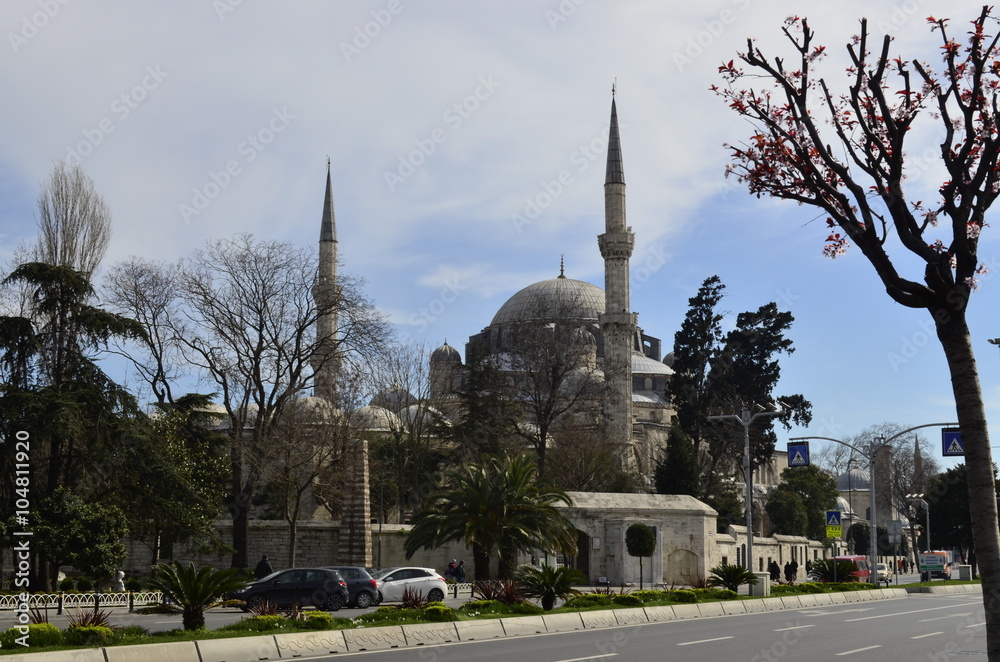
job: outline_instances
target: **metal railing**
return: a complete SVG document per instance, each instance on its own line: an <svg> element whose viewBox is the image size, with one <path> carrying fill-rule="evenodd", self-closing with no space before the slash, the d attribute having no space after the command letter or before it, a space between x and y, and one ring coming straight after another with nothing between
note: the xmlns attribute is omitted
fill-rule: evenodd
<svg viewBox="0 0 1000 662"><path fill-rule="evenodd" d="M64 609L72 608L129 607L130 611L136 606L159 604L162 600L162 593L158 591L101 592L81 593L60 592L54 593L32 593L28 595L27 608L55 608L60 615ZM0 611L7 610L24 609L20 594L0 595Z"/></svg>

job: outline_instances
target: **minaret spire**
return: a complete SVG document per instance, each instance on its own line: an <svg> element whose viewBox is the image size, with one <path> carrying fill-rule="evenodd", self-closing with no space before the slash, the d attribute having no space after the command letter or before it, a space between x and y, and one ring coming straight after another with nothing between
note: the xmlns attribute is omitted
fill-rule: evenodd
<svg viewBox="0 0 1000 662"><path fill-rule="evenodd" d="M317 397L322 398L336 406L336 391L340 363L338 353L338 318L337 311L339 304L337 282L338 245L336 237L336 228L333 201L330 160L328 156L327 161L328 167L319 243L319 259L317 279L313 289L313 297L317 307L317 348L311 361L314 373L314 392Z"/></svg>
<svg viewBox="0 0 1000 662"><path fill-rule="evenodd" d="M602 411L606 439L617 446L623 458L623 464L630 464L632 436L632 348L637 329L637 315L631 312L629 290L629 261L634 247L634 235L626 223L625 184L614 86L609 130L605 193L605 233L597 238L605 264L605 284L606 312L598 318L604 340L604 365L605 381Z"/></svg>

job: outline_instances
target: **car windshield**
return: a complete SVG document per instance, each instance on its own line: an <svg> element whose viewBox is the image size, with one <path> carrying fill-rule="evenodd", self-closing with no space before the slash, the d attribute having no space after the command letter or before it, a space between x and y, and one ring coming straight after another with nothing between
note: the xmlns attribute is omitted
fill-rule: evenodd
<svg viewBox="0 0 1000 662"><path fill-rule="evenodd" d="M396 568L386 568L370 573L373 579L381 579L391 573Z"/></svg>
<svg viewBox="0 0 1000 662"><path fill-rule="evenodd" d="M260 579L254 580L253 583L262 582L268 581L274 579L278 575L285 571L276 571Z"/></svg>

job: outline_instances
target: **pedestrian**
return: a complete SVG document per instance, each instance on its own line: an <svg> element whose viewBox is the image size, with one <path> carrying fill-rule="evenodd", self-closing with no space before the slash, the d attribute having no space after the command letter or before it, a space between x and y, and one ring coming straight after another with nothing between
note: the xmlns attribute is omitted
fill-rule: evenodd
<svg viewBox="0 0 1000 662"><path fill-rule="evenodd" d="M260 580L274 572L267 555L263 555L261 559L255 567L254 575L256 580Z"/></svg>
<svg viewBox="0 0 1000 662"><path fill-rule="evenodd" d="M792 579L794 580L797 579L798 573L798 567L799 565L797 561L793 559L791 562Z"/></svg>
<svg viewBox="0 0 1000 662"><path fill-rule="evenodd" d="M453 559L448 565L445 574L445 578L455 578L455 573L457 566L457 560Z"/></svg>
<svg viewBox="0 0 1000 662"><path fill-rule="evenodd" d="M466 579L466 573L464 560L461 560L455 570L455 581L458 583L464 583Z"/></svg>
<svg viewBox="0 0 1000 662"><path fill-rule="evenodd" d="M793 572L791 562L787 562L784 567L784 574L786 582L792 582L793 578Z"/></svg>
<svg viewBox="0 0 1000 662"><path fill-rule="evenodd" d="M777 583L780 581L781 575L781 570L777 563L773 560L771 560L768 566L768 570L770 574L770 578L772 582Z"/></svg>

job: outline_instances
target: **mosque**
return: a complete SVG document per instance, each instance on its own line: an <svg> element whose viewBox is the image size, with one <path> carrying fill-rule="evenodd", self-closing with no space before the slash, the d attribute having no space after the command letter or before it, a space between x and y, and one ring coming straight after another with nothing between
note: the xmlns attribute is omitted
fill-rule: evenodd
<svg viewBox="0 0 1000 662"><path fill-rule="evenodd" d="M638 325L638 314L631 310L629 262L636 239L626 221L625 181L616 104L612 98L605 185L605 231L596 238L605 266L604 289L588 282L567 278L561 265L559 276L531 284L514 294L501 306L487 327L470 337L465 347L465 363L459 350L446 343L432 352L430 359L431 400L440 411L454 412L448 401L462 387L471 361L491 357L500 367L510 363L508 358L524 326L571 328L574 341L586 345L588 363L599 386L593 397L583 399L575 416L578 421L589 421L615 448L625 468L650 478L660 453L665 447L671 412L667 391L671 374L670 357L662 359L661 339L645 333Z"/></svg>

